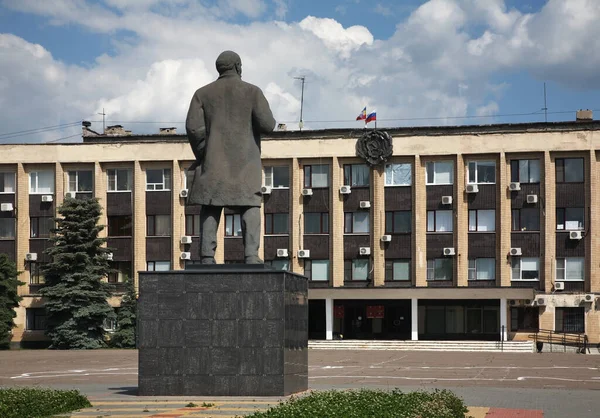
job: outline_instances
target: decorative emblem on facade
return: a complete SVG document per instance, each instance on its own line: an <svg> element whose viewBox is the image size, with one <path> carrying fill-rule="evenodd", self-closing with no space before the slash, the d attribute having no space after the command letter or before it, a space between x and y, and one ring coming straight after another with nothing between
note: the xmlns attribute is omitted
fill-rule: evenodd
<svg viewBox="0 0 600 418"><path fill-rule="evenodd" d="M366 131L358 140L356 144L356 154L365 160L369 166L373 167L382 164L386 162L393 152L392 138L386 131L371 130L373 131Z"/></svg>

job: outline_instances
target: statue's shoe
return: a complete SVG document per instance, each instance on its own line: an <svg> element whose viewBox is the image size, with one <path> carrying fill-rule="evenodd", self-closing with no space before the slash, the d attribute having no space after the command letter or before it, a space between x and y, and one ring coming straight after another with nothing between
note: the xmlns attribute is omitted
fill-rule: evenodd
<svg viewBox="0 0 600 418"><path fill-rule="evenodd" d="M256 256L252 256L254 257L246 257L245 260L245 264L264 264L264 261L258 257Z"/></svg>

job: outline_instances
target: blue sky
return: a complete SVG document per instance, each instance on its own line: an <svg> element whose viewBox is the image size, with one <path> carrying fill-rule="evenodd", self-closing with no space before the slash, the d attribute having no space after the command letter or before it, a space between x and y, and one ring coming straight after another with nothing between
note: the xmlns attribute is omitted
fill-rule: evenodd
<svg viewBox="0 0 600 418"><path fill-rule="evenodd" d="M75 126L14 137L7 133L87 119L98 120L97 113L104 108L109 121L117 121L137 132L156 132L159 124L134 122L172 122L180 128L193 90L214 79L214 58L223 49L236 49L244 61L244 78L263 88L278 120L294 127L299 117L300 87L293 77L306 75L304 118L308 128L358 127L354 119L364 105L378 111L379 126L470 124L543 121L543 83L547 82L549 121L572 120L578 108L599 109L600 75L596 75L600 57L596 40L599 35L600 2L593 0L420 0L392 1L336 0L332 1L294 0L57 0L42 2L35 0L0 0L0 104L6 110L0 117L0 142L53 140L72 135L68 140L77 140ZM498 116L494 115L529 114L522 116ZM96 121L93 128L102 129ZM477 115L489 117L464 118Z"/></svg>

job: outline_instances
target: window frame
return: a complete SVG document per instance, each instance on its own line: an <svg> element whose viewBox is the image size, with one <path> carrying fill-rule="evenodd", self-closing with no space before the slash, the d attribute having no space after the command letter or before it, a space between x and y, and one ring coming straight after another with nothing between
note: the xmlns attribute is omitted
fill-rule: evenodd
<svg viewBox="0 0 600 418"><path fill-rule="evenodd" d="M585 207L556 207L556 231L581 231L585 230ZM575 222L572 220L567 220L567 212L570 210L574 210L576 209L582 211L583 215L582 219L583 219L581 227L575 228L567 228L567 222ZM559 219L562 217L563 223L559 224ZM560 225L562 225L562 228L559 228Z"/></svg>
<svg viewBox="0 0 600 418"><path fill-rule="evenodd" d="M496 280L496 259L491 257L478 257L474 258L469 258L468 263L468 281L476 281L478 282L483 281L487 281L491 282ZM478 273L480 269L477 262L484 260L494 260L494 267L492 271L493 278L482 279L478 277Z"/></svg>
<svg viewBox="0 0 600 418"><path fill-rule="evenodd" d="M227 238L241 238L243 234L242 227L242 223L241 214L225 214L225 225L224 236ZM236 222L236 218L240 222L236 224L239 225L239 230L235 230ZM228 234L228 226L231 221L231 227L232 232Z"/></svg>
<svg viewBox="0 0 600 418"><path fill-rule="evenodd" d="M511 168L511 182L517 182L521 184L539 184L541 181L541 160L538 158L525 158L523 159L518 159L510 160ZM521 161L527 161L527 168L528 174L527 181L523 181L521 178L521 172L520 167ZM537 161L537 167L538 171L537 175L538 181L534 182L528 181L532 177L531 163L533 161Z"/></svg>
<svg viewBox="0 0 600 418"><path fill-rule="evenodd" d="M385 282L401 282L403 283L412 281L412 274L411 259L385 259L385 269L384 278ZM395 275L396 265L400 263L404 263L408 264L408 277L400 279L394 279Z"/></svg>
<svg viewBox="0 0 600 418"><path fill-rule="evenodd" d="M386 163L384 170L384 187L411 187L413 179L412 173L413 171L413 167L412 163ZM409 173L410 181L407 183L394 183L393 175L394 171L393 166L409 166ZM390 172L392 176L392 181L388 183L388 167L391 167Z"/></svg>
<svg viewBox="0 0 600 418"><path fill-rule="evenodd" d="M427 259L426 274L426 281L453 281L454 277L454 264L452 258L445 258L439 257L437 258L433 258ZM436 278L435 275L436 268L435 264L439 261L445 263L449 263L450 267L450 278ZM429 265L433 262L433 266ZM430 274L431 271L434 274Z"/></svg>
<svg viewBox="0 0 600 418"><path fill-rule="evenodd" d="M126 192L131 192L133 188L133 171L129 168L113 168L111 169L107 169L107 192L113 193ZM119 171L123 172L124 170L126 173L128 189L122 190L119 189ZM114 185L115 189L111 191L111 172L114 172Z"/></svg>
<svg viewBox="0 0 600 418"><path fill-rule="evenodd" d="M455 164L454 160L440 160L438 161L427 161L425 166L426 176L426 185L453 185L455 178ZM438 183L436 177L436 164L449 163L451 164L450 179L450 183ZM431 182L430 181L428 172L429 170L430 164L433 164L433 178Z"/></svg>
<svg viewBox="0 0 600 418"><path fill-rule="evenodd" d="M330 227L329 222L329 212L304 212L304 222L303 235L328 235ZM319 215L319 228L320 232L307 232L306 224L307 226L307 215ZM328 228L323 228L325 224Z"/></svg>
<svg viewBox="0 0 600 418"><path fill-rule="evenodd" d="M170 168L152 168L145 170L146 176L146 191L170 191L172 187L172 173ZM162 171L162 183L149 183L148 178L149 172L153 172L153 171L157 172L158 171ZM163 188L155 188L160 185Z"/></svg>
<svg viewBox="0 0 600 418"><path fill-rule="evenodd" d="M84 193L94 193L94 174L92 170L72 170L67 172L67 192ZM88 173L91 177L91 190L79 190L80 186L80 173ZM71 186L73 174L75 177L74 181L75 189L73 190Z"/></svg>
<svg viewBox="0 0 600 418"><path fill-rule="evenodd" d="M133 237L133 215L112 215L107 217L107 237ZM118 228L111 227L111 218L114 222L116 220L127 223L127 217L130 225L129 232L131 232L127 235L123 234L112 235L113 229L123 230L123 226L120 224L115 226Z"/></svg>
<svg viewBox="0 0 600 418"><path fill-rule="evenodd" d="M585 321L585 307L556 307L555 310L554 331L561 333L571 333L584 334L586 326ZM581 323L571 323L569 329L565 330L565 317L569 316L569 315L573 317L577 316L577 319L581 319ZM559 318L562 326L559 329ZM572 325L578 325L577 329Z"/></svg>
<svg viewBox="0 0 600 418"><path fill-rule="evenodd" d="M564 183L571 183L580 184L585 183L585 158L581 157L565 157L561 158L555 158L555 178L557 184ZM566 181L566 164L567 160L581 160L582 171L581 175L582 181ZM559 175L559 166L562 167L561 175Z"/></svg>
<svg viewBox="0 0 600 418"><path fill-rule="evenodd" d="M495 226L496 228L496 213L495 209L469 209L468 212L468 232L492 233L496 231ZM479 222L480 218L480 212L485 212L494 212L493 218L494 222L492 226L493 229L484 230L480 230L481 226ZM471 217L474 213L475 221L475 229L471 229Z"/></svg>
<svg viewBox="0 0 600 418"><path fill-rule="evenodd" d="M32 171L28 173L29 179L29 195L53 195L55 192L55 186L56 188L55 181L56 181L55 174L54 170L35 170L37 171ZM51 189L49 192L43 192L39 191L39 178L41 173L48 173L52 176ZM35 176L35 192L33 189L32 181L32 176Z"/></svg>
<svg viewBox="0 0 600 418"><path fill-rule="evenodd" d="M44 307L39 307L37 308L26 308L26 331L43 331L47 330L47 313ZM41 311L44 314L40 314Z"/></svg>
<svg viewBox="0 0 600 418"><path fill-rule="evenodd" d="M371 170L367 164L343 164L343 184L349 186L353 188L366 188L370 187L371 177ZM366 170L366 184L355 184L355 175L354 170L359 168L359 166L362 170Z"/></svg>
<svg viewBox="0 0 600 418"><path fill-rule="evenodd" d="M200 214L186 214L185 217L185 235L187 236L196 237L200 237L200 231L201 227L200 222Z"/></svg>
<svg viewBox="0 0 600 418"><path fill-rule="evenodd" d="M540 232L541 228L540 223L541 223L540 208L536 207L530 208L525 207L521 208L511 208L511 232ZM524 229L522 225L523 225L523 217L524 219L523 212L528 211L525 213L537 213L537 229ZM515 228L515 220L518 221L518 229ZM519 213L515 219L515 212Z"/></svg>
<svg viewBox="0 0 600 418"><path fill-rule="evenodd" d="M331 180L329 164L308 164L303 166L304 177L303 182L304 180L304 188L313 189L325 189L330 187ZM313 167L316 166L322 167L327 167L327 185L323 186L313 186L314 181L313 176Z"/></svg>
<svg viewBox="0 0 600 418"><path fill-rule="evenodd" d="M172 219L171 215L146 215L146 237L168 237L172 236L173 228L172 223ZM164 217L168 218L169 229L167 234L156 234L157 217Z"/></svg>
<svg viewBox="0 0 600 418"><path fill-rule="evenodd" d="M479 185L490 184L496 184L497 177L496 168L496 160L472 160L467 162L467 184L475 184ZM483 182L479 180L479 165L486 166L490 164L490 162L493 166L494 170L494 178L493 182ZM471 181L471 175L473 172L471 168L472 163L475 165L474 176L475 174L475 182Z"/></svg>
<svg viewBox="0 0 600 418"><path fill-rule="evenodd" d="M171 260L149 260L151 261L147 261L147 271L169 271L172 270ZM157 263L162 263L161 265L166 267L168 263L168 268L166 269L162 268L158 270L156 270L156 267ZM150 269L150 266L152 266L152 269Z"/></svg>
<svg viewBox="0 0 600 418"><path fill-rule="evenodd" d="M29 266L29 285L41 285L45 284L45 276L42 270L45 263L37 261L28 262Z"/></svg>
<svg viewBox="0 0 600 418"><path fill-rule="evenodd" d="M540 282L540 261L539 257L511 257L511 264L510 268L511 272L511 281L522 282L522 281L529 282ZM530 272L535 270L523 270L523 262L524 260L532 263L534 259L537 264L537 276L535 279L531 279L523 278L523 272L526 271ZM519 277L515 279L515 275L514 273L516 268L513 263L518 260L519 264L518 268L519 270Z"/></svg>
<svg viewBox="0 0 600 418"><path fill-rule="evenodd" d="M132 261L117 261L115 262L111 262L111 269L114 269L108 275L107 282L113 284L120 284L125 283L126 277L132 277ZM129 267L125 269L119 268L125 265Z"/></svg>
<svg viewBox="0 0 600 418"><path fill-rule="evenodd" d="M29 239L47 239L51 238L54 234L51 229L56 228L56 224L54 218L55 217L43 216L37 217L30 217L30 234ZM47 222L52 224L52 228L48 228L48 233L40 236L40 220L44 219L46 223ZM34 234L34 228L38 231L37 234ZM48 224L43 226L48 227Z"/></svg>
<svg viewBox="0 0 600 418"><path fill-rule="evenodd" d="M290 268L291 267L289 258L276 258L278 259L269 260L265 260L264 264L270 266L276 270L281 271L291 271ZM279 268L275 266L275 263L279 263L277 262L287 263L287 268Z"/></svg>
<svg viewBox="0 0 600 418"><path fill-rule="evenodd" d="M404 234L408 234L412 233L412 210L398 210L394 211L385 211L385 234L394 235ZM407 231L396 231L396 214L408 215L409 220L408 227L409 227Z"/></svg>
<svg viewBox="0 0 600 418"><path fill-rule="evenodd" d="M316 282L329 282L331 279L331 264L329 259L305 259L304 264L304 273L305 277L307 277L309 281ZM327 279L320 279L322 278L315 279L313 273L313 262L322 263L326 263L327 267Z"/></svg>
<svg viewBox="0 0 600 418"><path fill-rule="evenodd" d="M291 178L290 173L290 167L287 165L271 165L267 166L264 166L264 170L265 186L271 187L273 189L289 189L290 185ZM288 174L287 179L287 186L275 186L274 183L275 178L274 173L275 175L275 169L279 168L285 168ZM271 174L267 175L267 173L269 170ZM270 181L267 180L270 179Z"/></svg>
<svg viewBox="0 0 600 418"><path fill-rule="evenodd" d="M510 332L535 332L539 331L539 307L527 306L523 306L521 307L511 307L510 314L511 315L510 322ZM537 323L537 326L529 327L525 327L525 317L529 311L534 323Z"/></svg>
<svg viewBox="0 0 600 418"><path fill-rule="evenodd" d="M370 224L371 220L370 212L364 211L357 211L353 212L344 212L344 235L369 235L371 230ZM367 231L355 232L355 224L356 220L355 219L356 215L366 215L368 221L367 224ZM349 223L349 218L352 220Z"/></svg>
<svg viewBox="0 0 600 418"><path fill-rule="evenodd" d="M264 235L271 235L282 236L289 235L290 228L289 221L289 213L265 213L264 218L265 225L264 226ZM286 227L286 232L275 232L275 216L286 216L286 221L285 223Z"/></svg>
<svg viewBox="0 0 600 418"><path fill-rule="evenodd" d="M11 171L0 171L0 194L15 194L16 192L16 173ZM7 187L6 186L7 182L6 179L7 175L12 175L12 192L10 191L6 191Z"/></svg>
<svg viewBox="0 0 600 418"><path fill-rule="evenodd" d="M454 233L454 214L453 210L427 210L426 229L426 233ZM447 231L441 231L437 230L438 226L438 212L449 212L451 221L451 229ZM433 229L430 228L430 214L433 213Z"/></svg>
<svg viewBox="0 0 600 418"><path fill-rule="evenodd" d="M585 261L585 257L557 257L555 260L555 281L562 282L585 282L586 277L585 272L586 268ZM567 278L568 276L567 272L568 270L569 260L573 261L576 260L583 261L582 276L580 279L571 279ZM564 277L559 280L559 270L564 271L562 275ZM563 267L559 267L559 261L564 261Z"/></svg>
<svg viewBox="0 0 600 418"><path fill-rule="evenodd" d="M369 282L371 277L371 263L369 258L356 258L354 259L348 259L344 260L344 282ZM357 278L355 274L358 267L362 268L366 268L366 276L363 278ZM357 267L359 263L365 265Z"/></svg>
<svg viewBox="0 0 600 418"><path fill-rule="evenodd" d="M12 226L8 224L6 230L8 231L12 231L12 235L2 236L0 233L0 240L15 240L16 238L16 224L17 226L16 218L12 217L8 217L4 218L0 218L0 222L4 222L11 223L12 220ZM0 231L2 231L2 228L0 228Z"/></svg>

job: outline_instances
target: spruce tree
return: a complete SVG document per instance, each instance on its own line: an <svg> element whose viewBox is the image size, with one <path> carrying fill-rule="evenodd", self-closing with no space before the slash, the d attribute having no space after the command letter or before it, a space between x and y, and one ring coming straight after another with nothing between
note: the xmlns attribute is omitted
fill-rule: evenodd
<svg viewBox="0 0 600 418"><path fill-rule="evenodd" d="M46 333L51 339L51 349L92 349L105 347L105 331L103 325L105 320L113 317L114 313L107 301L112 287L102 280L110 271L107 255L110 251L102 246L107 240L98 236L104 227L97 224L101 214L101 208L97 199L79 199L66 198L64 203L57 209L61 217L56 218L56 227L51 241L53 245L45 251L51 261L43 266L43 272L45 276L45 285L40 292L46 299L47 329Z"/></svg>
<svg viewBox="0 0 600 418"><path fill-rule="evenodd" d="M16 315L14 308L18 307L19 303L22 298L18 295L17 287L24 284L16 278L21 273L17 271L15 263L10 260L7 254L1 253L0 256L0 349L6 349L10 348L11 332L14 327L14 319Z"/></svg>
<svg viewBox="0 0 600 418"><path fill-rule="evenodd" d="M111 337L111 346L118 348L136 348L136 324L137 302L137 297L133 279L127 276L125 280L126 291L122 298L121 305L117 313L117 328Z"/></svg>

